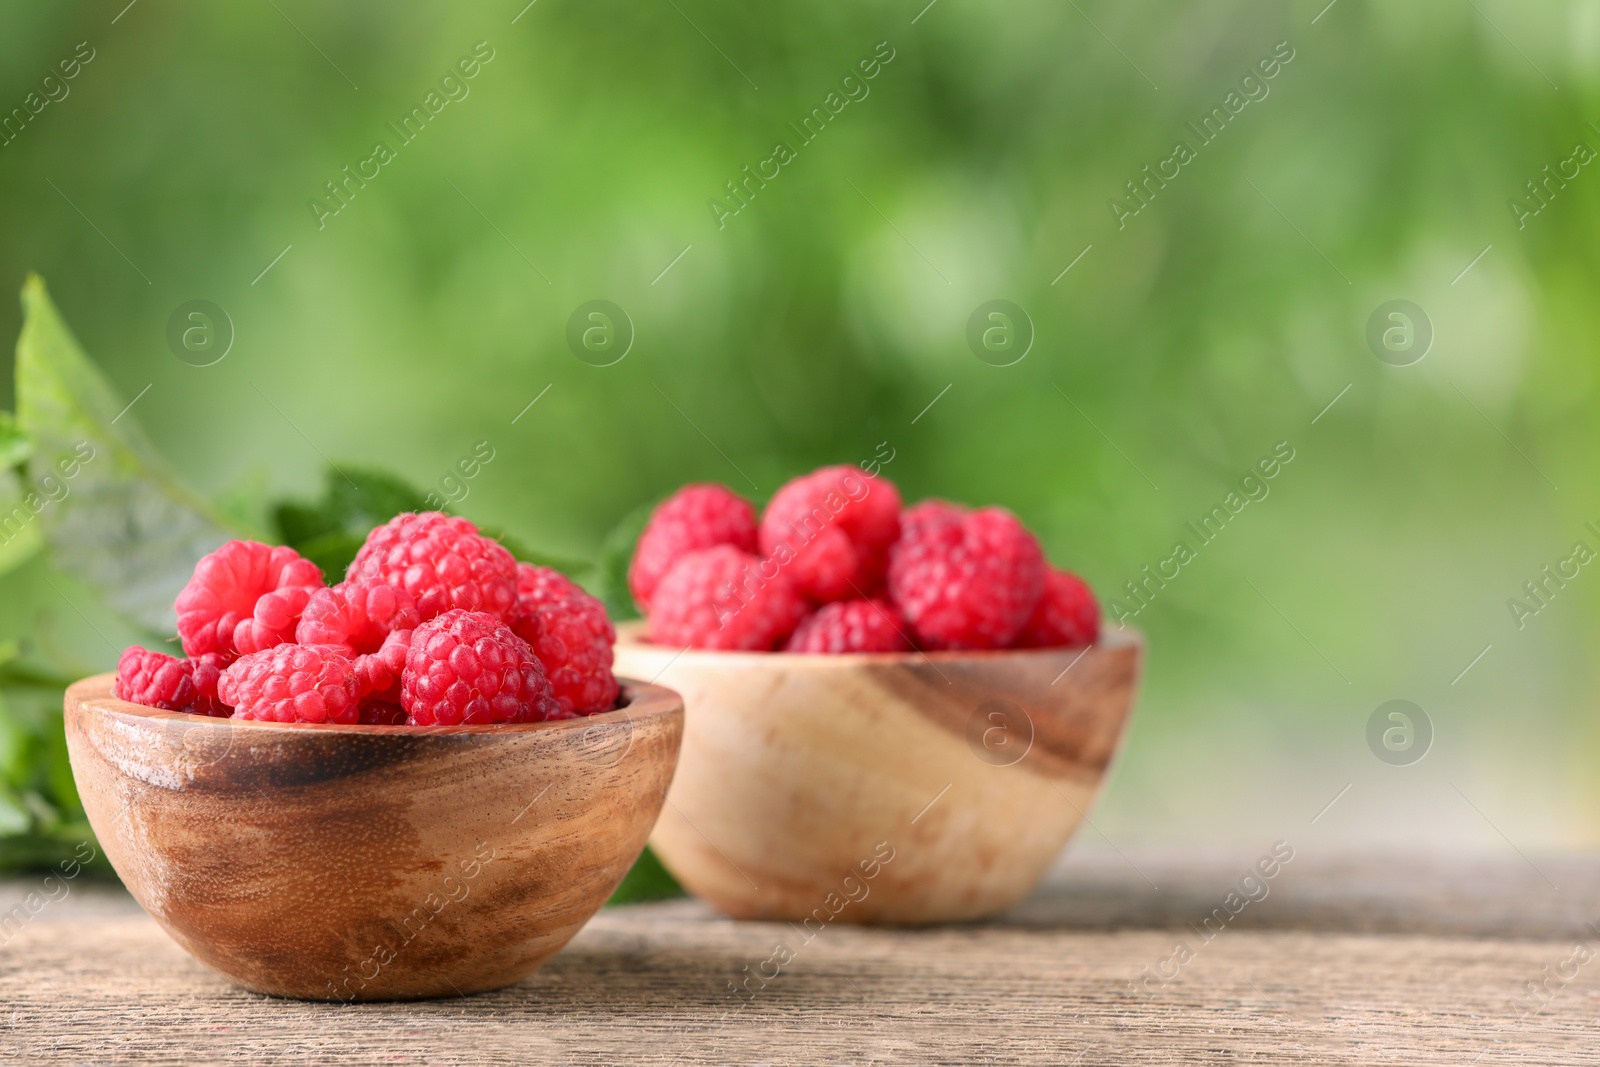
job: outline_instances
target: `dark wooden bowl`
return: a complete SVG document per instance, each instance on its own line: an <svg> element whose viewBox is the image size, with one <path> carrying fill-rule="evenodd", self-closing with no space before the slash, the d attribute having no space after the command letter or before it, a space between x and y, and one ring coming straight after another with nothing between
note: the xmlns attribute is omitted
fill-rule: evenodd
<svg viewBox="0 0 1600 1067"><path fill-rule="evenodd" d="M641 624L619 626L618 669L672 685L687 702L687 719L680 768L650 842L657 855L687 889L730 917L797 921L921 924L981 919L1014 905L1037 885L1093 804L1129 723L1141 670L1144 640L1136 631L1110 631L1092 648L842 655L692 651L649 644Z"/></svg>
<svg viewBox="0 0 1600 1067"><path fill-rule="evenodd" d="M561 948L606 901L645 845L675 771L683 724L683 701L669 689L623 680L624 707L584 719L524 725L429 728L279 724L217 719L155 710L112 698L112 674L79 681L65 693L65 728L73 772L93 829L119 875L142 906L191 954L250 990L283 996L342 1001L441 997L494 989L520 981Z"/></svg>

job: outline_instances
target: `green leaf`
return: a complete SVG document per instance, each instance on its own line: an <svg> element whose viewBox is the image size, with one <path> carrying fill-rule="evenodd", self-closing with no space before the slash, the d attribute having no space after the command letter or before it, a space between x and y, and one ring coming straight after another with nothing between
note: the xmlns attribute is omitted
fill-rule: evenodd
<svg viewBox="0 0 1600 1067"><path fill-rule="evenodd" d="M635 903L679 897L685 895L681 887L660 862L651 849L647 846L606 904L611 905Z"/></svg>
<svg viewBox="0 0 1600 1067"><path fill-rule="evenodd" d="M0 519L0 532L8 521L40 525L50 557L60 568L99 592L111 609L158 633L173 629L172 603L199 558L240 532L220 512L174 480L121 398L87 357L59 315L38 275L29 275L22 292L24 323L17 347L16 370L17 420L35 444L27 463L32 492L44 502L35 515L30 506L14 505Z"/></svg>
<svg viewBox="0 0 1600 1067"><path fill-rule="evenodd" d="M273 527L268 505L270 474L265 467L258 465L251 467L240 477L231 482L214 500L216 508L236 527L252 531L252 539L266 541L271 540Z"/></svg>
<svg viewBox="0 0 1600 1067"><path fill-rule="evenodd" d="M0 784L0 838L20 835L29 830L33 823L32 814L19 796L4 784Z"/></svg>
<svg viewBox="0 0 1600 1067"><path fill-rule="evenodd" d="M273 521L280 539L323 568L330 581L341 577L371 529L401 513L431 510L424 494L402 479L377 470L345 466L326 470L324 494L315 501L284 501L272 508ZM592 571L592 563L559 557L531 548L500 530L479 526L482 533L498 541L519 560L549 567L581 580Z"/></svg>
<svg viewBox="0 0 1600 1067"><path fill-rule="evenodd" d="M638 618L639 614L628 585L627 575L637 541L655 507L654 502L637 507L625 515L608 534L602 544L601 552L595 569L593 587L590 591L603 601L612 620L618 622Z"/></svg>
<svg viewBox="0 0 1600 1067"><path fill-rule="evenodd" d="M8 785L19 788L27 782L29 774L35 762L35 755L38 747L34 736L10 709L4 701L0 699L0 786Z"/></svg>
<svg viewBox="0 0 1600 1067"><path fill-rule="evenodd" d="M497 529L480 526L480 532L498 542L519 561L553 569L575 580L582 584L592 571L594 566L591 562L556 556L530 547L519 540Z"/></svg>
<svg viewBox="0 0 1600 1067"><path fill-rule="evenodd" d="M25 462L33 450L33 441L20 427L12 414L0 410L0 467L8 468L17 466Z"/></svg>
<svg viewBox="0 0 1600 1067"><path fill-rule="evenodd" d="M43 547L44 541L41 524L33 520L33 511L28 506L23 480L16 469L8 467L0 470L0 575L13 570L37 554Z"/></svg>
<svg viewBox="0 0 1600 1067"><path fill-rule="evenodd" d="M272 519L280 540L320 566L331 582L340 579L370 530L400 513L427 510L425 495L400 478L380 471L349 466L325 471L325 488L320 499L313 501L284 501L272 508Z"/></svg>

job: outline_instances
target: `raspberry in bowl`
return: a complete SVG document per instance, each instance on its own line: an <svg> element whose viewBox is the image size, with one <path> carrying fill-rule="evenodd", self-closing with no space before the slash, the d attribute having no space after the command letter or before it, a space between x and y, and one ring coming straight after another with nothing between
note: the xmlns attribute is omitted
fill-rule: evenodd
<svg viewBox="0 0 1600 1067"><path fill-rule="evenodd" d="M759 544L706 541L710 523L674 531L688 511L672 498L656 510L640 542L654 544L648 600L636 596L647 618L618 628L617 668L670 685L684 697L687 711L680 766L650 841L657 856L687 889L729 917L804 922L922 924L980 919L1012 907L1037 885L1093 804L1130 721L1142 663L1144 642L1135 630L1102 631L1098 602L1082 578L1051 566L1033 534L1008 510L928 501L902 510L899 493L883 477L834 466L780 488L759 524ZM673 560L658 547L682 546Z"/></svg>
<svg viewBox="0 0 1600 1067"><path fill-rule="evenodd" d="M235 541L202 560L179 602L185 659L135 647L122 654L117 673L85 679L66 691L66 732L74 777L93 828L126 887L182 947L247 989L269 994L340 1002L450 996L512 985L557 952L608 898L644 847L675 768L682 730L682 701L670 690L613 676L609 624L599 603L557 573L523 564L461 519L435 513L400 517L377 530L343 582L326 588L317 569L288 549Z"/></svg>

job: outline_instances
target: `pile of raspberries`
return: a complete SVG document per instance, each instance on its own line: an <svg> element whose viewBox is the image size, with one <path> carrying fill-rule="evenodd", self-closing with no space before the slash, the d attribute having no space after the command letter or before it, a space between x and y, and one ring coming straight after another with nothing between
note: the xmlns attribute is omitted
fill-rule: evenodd
<svg viewBox="0 0 1600 1067"><path fill-rule="evenodd" d="M236 539L201 559L176 601L177 629L186 660L131 646L120 657L113 693L120 699L169 710L242 719L288 722L425 726L518 723L574 718L613 709L620 691L612 670L615 631L602 604L555 570L523 563L463 518L427 511L400 515L371 532L340 583L327 587L320 569L290 548Z"/></svg>
<svg viewBox="0 0 1600 1067"><path fill-rule="evenodd" d="M898 491L888 479L845 466L831 466L788 482L776 493L759 519L751 503L720 484L686 485L654 511L639 541L629 571L630 592L647 617L649 640L660 645L722 650L828 653L1066 647L1091 645L1099 636L1101 610L1091 590L1077 575L1050 567L1035 536L1010 512L998 507L971 509L933 499L903 510Z"/></svg>

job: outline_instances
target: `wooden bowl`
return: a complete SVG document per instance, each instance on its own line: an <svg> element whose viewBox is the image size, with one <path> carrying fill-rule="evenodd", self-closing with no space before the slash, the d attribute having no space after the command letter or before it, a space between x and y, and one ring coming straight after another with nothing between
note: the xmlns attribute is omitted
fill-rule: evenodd
<svg viewBox="0 0 1600 1067"><path fill-rule="evenodd" d="M617 669L672 686L684 697L687 713L681 764L650 842L660 859L688 890L730 917L802 921L809 930L829 921L920 924L977 919L1005 910L1033 890L1091 807L1129 721L1142 661L1143 640L1135 631L1108 634L1090 649L835 655L687 651L648 644L638 623L620 627Z"/></svg>
<svg viewBox="0 0 1600 1067"><path fill-rule="evenodd" d="M65 693L65 724L72 769L93 829L119 875L141 905L191 954L250 990L283 996L342 1001L441 997L499 988L519 981L561 948L604 903L642 850L674 773L683 726L682 700L668 689L623 681L624 707L588 718L526 725L424 728L260 723L165 712L112 698L111 673L80 681Z"/></svg>

